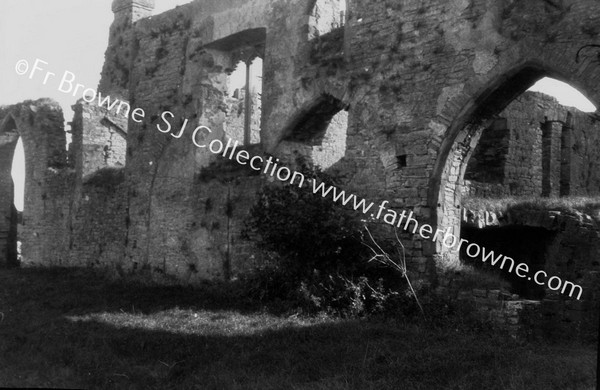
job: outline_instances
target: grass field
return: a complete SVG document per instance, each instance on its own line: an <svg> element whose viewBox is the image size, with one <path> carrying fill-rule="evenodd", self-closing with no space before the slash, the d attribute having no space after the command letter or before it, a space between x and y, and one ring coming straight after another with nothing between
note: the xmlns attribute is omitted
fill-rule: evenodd
<svg viewBox="0 0 600 390"><path fill-rule="evenodd" d="M416 320L411 323L388 320L345 320L326 317L309 317L273 312L257 304L240 300L233 294L222 294L224 287L195 289L183 287L163 287L109 282L88 271L52 269L48 270L0 270L0 386L27 387L158 389L557 389L593 389L595 383L596 347L573 344L523 343L489 329L472 330L458 329L450 319L447 325Z"/></svg>
<svg viewBox="0 0 600 390"><path fill-rule="evenodd" d="M546 198L540 197L515 197L493 198L481 198L475 197L463 199L462 206L467 209L474 210L482 210L505 213L510 210L542 210L553 211L580 212L589 215L595 219L600 221L600 197L565 196L567 197L550 197Z"/></svg>

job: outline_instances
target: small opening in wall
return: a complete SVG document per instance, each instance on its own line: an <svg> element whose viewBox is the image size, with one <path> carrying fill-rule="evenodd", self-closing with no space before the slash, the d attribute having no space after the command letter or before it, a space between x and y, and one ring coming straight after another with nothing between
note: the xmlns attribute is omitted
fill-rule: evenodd
<svg viewBox="0 0 600 390"><path fill-rule="evenodd" d="M397 159L398 168L405 168L407 165L407 155L399 155L398 154Z"/></svg>
<svg viewBox="0 0 600 390"><path fill-rule="evenodd" d="M14 205L18 211L23 211L24 201L25 168L25 163L23 143L21 137L19 137L15 149L13 157L11 171L11 175L13 179L14 185Z"/></svg>
<svg viewBox="0 0 600 390"><path fill-rule="evenodd" d="M227 84L227 96L226 103L229 107L228 111L229 115L226 122L226 129L229 137L247 145L250 144L256 144L260 142L260 131L262 104L262 61L261 57L257 57L246 62L241 60L237 62L235 69L228 75Z"/></svg>

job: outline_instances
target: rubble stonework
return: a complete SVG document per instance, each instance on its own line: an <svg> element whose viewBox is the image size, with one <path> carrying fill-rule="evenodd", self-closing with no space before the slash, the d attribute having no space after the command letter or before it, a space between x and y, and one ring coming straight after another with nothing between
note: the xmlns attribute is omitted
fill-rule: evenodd
<svg viewBox="0 0 600 390"><path fill-rule="evenodd" d="M23 256L40 264L102 265L119 272L144 272L150 275L168 275L191 283L206 278L230 278L259 256L240 236L243 220L265 180L191 143L191 129L201 125L212 129L209 138L225 140L232 131L240 138L247 100L227 94L231 75L239 62L262 58L262 87L260 91L260 121L253 112L249 125L255 130L260 122L260 136L246 146L256 154L271 154L292 165L299 154L338 176L344 189L377 203L388 199L394 209L412 209L420 222L460 235L463 180L478 141L487 139L486 122L507 113L508 140L498 133L507 152L498 172L500 183L483 183L489 193L593 194L598 191L596 138L589 117L572 112L571 133L543 129L529 114L527 104L541 104L547 120L566 120L566 109L526 96L509 106L510 102L542 76L557 76L580 87L591 100L600 101L600 67L589 59L575 63L576 49L590 42L590 30L581 27L600 22L600 4L592 0L575 1L567 7L541 0L522 2L484 0L476 2L347 0L344 8L335 0L198 0L150 18L153 0L114 0L112 9L116 16L111 27L99 89L102 94L125 100L148 113L141 122L119 120L95 106L82 103L76 108L69 165L58 168L48 162L46 136L33 135L27 148L29 189L24 213ZM432 242L403 233L409 268L415 277L435 280L435 273L458 263L457 255ZM3 124L14 118L15 126L1 128L3 138L15 128L23 138L46 116L44 109L32 113L25 103L1 110ZM173 133L156 130L164 111L173 112ZM187 118L190 124L182 139L174 136ZM563 138L574 144L571 150L563 148ZM566 153L571 153L569 167L564 164Z"/></svg>
<svg viewBox="0 0 600 390"><path fill-rule="evenodd" d="M94 103L88 103L82 100L73 106L75 115L71 125L71 132L73 139L70 148L70 158L74 163L78 171L84 177L105 167L124 167L126 159L127 120L121 115L115 115L105 108L101 107Z"/></svg>
<svg viewBox="0 0 600 390"><path fill-rule="evenodd" d="M525 92L502 111L489 127L484 130L469 163L465 177L464 196L488 197L517 196L560 196L573 195L594 196L600 194L600 171L594 168L600 159L597 147L600 143L600 122L593 116L573 108L560 105L555 98L536 92Z"/></svg>

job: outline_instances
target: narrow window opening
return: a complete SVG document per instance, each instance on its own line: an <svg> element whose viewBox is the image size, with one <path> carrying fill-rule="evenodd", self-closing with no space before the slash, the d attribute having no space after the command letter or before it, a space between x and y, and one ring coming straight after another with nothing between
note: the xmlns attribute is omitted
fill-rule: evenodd
<svg viewBox="0 0 600 390"><path fill-rule="evenodd" d="M260 56L252 59L247 59L238 61L234 69L228 77L227 84L227 92L226 103L229 108L228 118L226 122L226 132L231 139L247 145L260 143L260 135L262 104L262 74L263 62Z"/></svg>
<svg viewBox="0 0 600 390"><path fill-rule="evenodd" d="M407 165L407 155L398 155L397 158L398 168L401 169L406 167Z"/></svg>

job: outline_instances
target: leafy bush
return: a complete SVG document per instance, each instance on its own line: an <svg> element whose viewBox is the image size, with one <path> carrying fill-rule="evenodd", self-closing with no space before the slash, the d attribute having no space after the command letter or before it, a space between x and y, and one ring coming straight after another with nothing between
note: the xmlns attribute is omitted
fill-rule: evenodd
<svg viewBox="0 0 600 390"><path fill-rule="evenodd" d="M107 167L99 170L91 174L84 179L84 184L88 186L92 186L109 190L113 190L125 181L125 173L123 168Z"/></svg>
<svg viewBox="0 0 600 390"><path fill-rule="evenodd" d="M264 249L278 254L282 266L299 273L310 274L314 270L330 272L340 271L346 274L364 269L365 248L361 243L360 231L362 226L357 213L346 209L331 200L312 193L310 186L299 187L295 185L284 184L265 187L259 195L258 201L250 211L250 217L246 222L245 235L253 240ZM306 178L313 178L330 185L335 185L333 179L320 171L304 168L303 173Z"/></svg>
<svg viewBox="0 0 600 390"><path fill-rule="evenodd" d="M242 276L243 291L254 298L264 301L286 301L309 312L322 311L344 316L358 316L389 311L407 299L407 295L389 287L392 282L397 286L404 287L394 273L368 263L369 252L362 242L362 224L356 211L347 209L329 199L313 193L311 186L299 187L295 185L278 184L263 189L246 222L245 236L251 239L271 255L268 261L248 274ZM304 167L302 171L306 178L312 178L329 185L335 185L334 179L318 170ZM390 275L385 279L382 275Z"/></svg>
<svg viewBox="0 0 600 390"><path fill-rule="evenodd" d="M383 278L373 281L373 277L362 276L350 278L338 274L319 276L310 280L302 281L296 292L298 301L305 310L312 311L324 311L344 317L354 317L378 314L398 314L409 309L415 309L416 305L408 293L402 293L394 289L386 287Z"/></svg>

